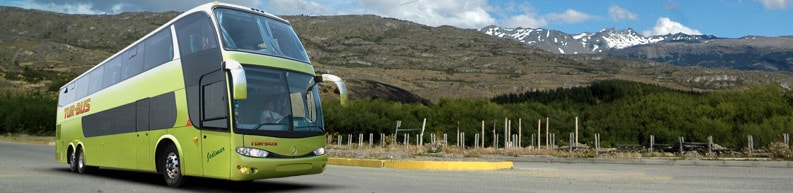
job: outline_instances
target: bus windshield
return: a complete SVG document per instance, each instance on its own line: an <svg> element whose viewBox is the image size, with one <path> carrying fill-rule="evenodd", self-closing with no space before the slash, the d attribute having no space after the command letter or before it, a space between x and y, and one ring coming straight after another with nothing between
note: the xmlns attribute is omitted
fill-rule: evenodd
<svg viewBox="0 0 793 193"><path fill-rule="evenodd" d="M285 137L304 137L310 135L322 134L324 131L318 90L314 81L314 77L307 74L246 65L245 69L248 87L247 99L234 101L234 114L236 122L236 131L240 133Z"/></svg>
<svg viewBox="0 0 793 193"><path fill-rule="evenodd" d="M228 9L218 8L215 12L220 28L224 48L228 50L236 50L287 58L307 63L310 63L303 47L296 35L289 24L273 19L264 16L241 11Z"/></svg>

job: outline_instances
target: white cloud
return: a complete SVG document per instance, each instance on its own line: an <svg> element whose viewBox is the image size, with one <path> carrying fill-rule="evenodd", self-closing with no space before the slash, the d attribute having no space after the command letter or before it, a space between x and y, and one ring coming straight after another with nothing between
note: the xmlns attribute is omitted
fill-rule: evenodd
<svg viewBox="0 0 793 193"><path fill-rule="evenodd" d="M521 14L523 15L518 15L510 17L503 21L502 21L501 25L504 27L514 28L519 27L538 28L545 27L548 23L546 19L537 16L533 14Z"/></svg>
<svg viewBox="0 0 793 193"><path fill-rule="evenodd" d="M594 16L592 16L582 12L571 9L569 9L562 13L551 13L547 15L547 18L551 20L558 20L567 23L579 23L588 20L597 18Z"/></svg>
<svg viewBox="0 0 793 193"><path fill-rule="evenodd" d="M771 10L779 9L784 10L788 8L789 7L793 7L793 0L759 0L764 6L766 9Z"/></svg>
<svg viewBox="0 0 793 193"><path fill-rule="evenodd" d="M638 18L638 14L632 12L626 9L616 5L612 5L609 9L608 11L610 16L614 21L625 20L637 20Z"/></svg>
<svg viewBox="0 0 793 193"><path fill-rule="evenodd" d="M47 3L43 4L31 4L27 5L27 8L35 9L44 10L63 13L74 14L106 14L111 12L102 11L94 9L91 4L77 4L57 5L53 3Z"/></svg>
<svg viewBox="0 0 793 193"><path fill-rule="evenodd" d="M459 1L455 0L413 1L392 1L370 0L359 0L359 5L364 9L369 10L369 13L413 21L419 23L431 26L448 25L464 28L477 28L489 25L495 24L496 20L487 12L488 6L486 0Z"/></svg>
<svg viewBox="0 0 793 193"><path fill-rule="evenodd" d="M702 33L698 30L687 27L678 22L673 21L666 17L660 17L657 21L656 25L652 29L643 31L643 35L646 36L661 35L681 33L692 35L701 35Z"/></svg>
<svg viewBox="0 0 793 193"><path fill-rule="evenodd" d="M538 16L536 12L530 4L526 3L527 4L516 5L512 4L506 8L499 8L504 10L495 10L494 12L500 13L509 12L516 12L519 14L509 15L500 15L505 18L500 21L499 25L504 27L515 28L519 27L538 28L545 27L548 23L546 19L542 17Z"/></svg>

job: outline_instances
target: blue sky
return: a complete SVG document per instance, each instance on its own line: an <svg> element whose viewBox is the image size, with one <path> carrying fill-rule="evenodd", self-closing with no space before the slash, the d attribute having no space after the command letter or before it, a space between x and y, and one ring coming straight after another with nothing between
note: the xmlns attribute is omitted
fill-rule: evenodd
<svg viewBox="0 0 793 193"><path fill-rule="evenodd" d="M449 25L461 28L479 28L490 25L552 29L574 34L585 32L594 32L613 27L619 29L631 28L644 35L657 35L669 33L706 34L734 38L750 35L771 36L793 35L793 0L528 0L524 1L510 0L227 0L222 2L259 8L277 15L331 15L372 14L406 20L432 26ZM34 0L0 0L0 5L78 14L112 14L131 11L183 11L197 5L214 1L194 0Z"/></svg>

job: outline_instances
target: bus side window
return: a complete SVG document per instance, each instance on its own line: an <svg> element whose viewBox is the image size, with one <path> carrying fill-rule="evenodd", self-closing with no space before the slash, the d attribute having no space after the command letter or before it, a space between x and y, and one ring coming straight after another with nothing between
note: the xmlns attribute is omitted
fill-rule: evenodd
<svg viewBox="0 0 793 193"><path fill-rule="evenodd" d="M122 58L121 69L122 69L121 73L120 80L124 80L136 75L142 72L143 66L143 46L136 46L131 48L124 53Z"/></svg>
<svg viewBox="0 0 793 193"><path fill-rule="evenodd" d="M184 20L187 25L181 26L177 24L177 35L179 44L180 52L183 56L209 49L216 48L218 47L218 43L213 31L211 21L203 15L195 15L199 17L188 17Z"/></svg>
<svg viewBox="0 0 793 193"><path fill-rule="evenodd" d="M64 94L65 102L67 105L77 100L76 98L76 94L75 83L73 83L66 86L66 90L61 94Z"/></svg>
<svg viewBox="0 0 793 193"><path fill-rule="evenodd" d="M160 65L173 59L173 44L170 27L165 29L157 33L145 41L144 45L145 47L145 53L144 70L150 69Z"/></svg>
<svg viewBox="0 0 793 193"><path fill-rule="evenodd" d="M104 67L103 88L106 88L120 81L120 62L117 57L102 65L104 66Z"/></svg>
<svg viewBox="0 0 793 193"><path fill-rule="evenodd" d="M68 86L65 86L60 90L58 100L58 105L61 106L61 107L66 105L72 101L69 101L67 95L69 94L68 91Z"/></svg>
<svg viewBox="0 0 793 193"><path fill-rule="evenodd" d="M89 89L87 93L92 94L102 89L103 83L103 72L104 66L100 66L92 70L89 74L90 78L89 79Z"/></svg>
<svg viewBox="0 0 793 193"><path fill-rule="evenodd" d="M79 99L84 97L88 95L89 87L89 82L90 76L87 75L80 78L74 83L76 86L75 90L76 92L76 98L74 99Z"/></svg>

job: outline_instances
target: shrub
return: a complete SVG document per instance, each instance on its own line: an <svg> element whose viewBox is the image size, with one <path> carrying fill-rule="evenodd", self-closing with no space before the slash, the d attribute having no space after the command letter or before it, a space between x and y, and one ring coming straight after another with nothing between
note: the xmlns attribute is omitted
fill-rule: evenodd
<svg viewBox="0 0 793 193"><path fill-rule="evenodd" d="M789 146L784 143L780 142L772 142L769 146L769 150L771 158L771 159L778 160L784 160L793 161L793 152Z"/></svg>

